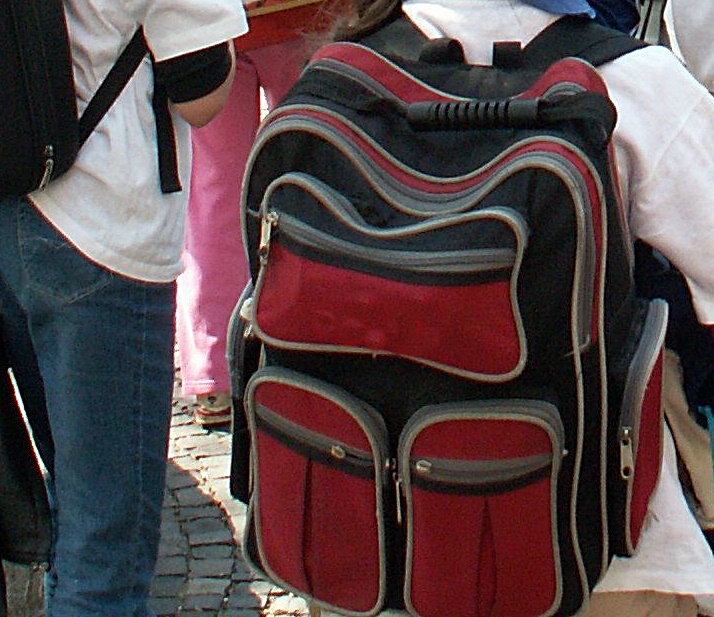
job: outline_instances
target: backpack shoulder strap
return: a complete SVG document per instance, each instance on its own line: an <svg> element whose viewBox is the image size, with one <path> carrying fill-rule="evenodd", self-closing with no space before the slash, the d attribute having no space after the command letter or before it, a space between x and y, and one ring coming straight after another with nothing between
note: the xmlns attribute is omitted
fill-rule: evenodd
<svg viewBox="0 0 714 617"><path fill-rule="evenodd" d="M545 67L564 57L577 57L587 61L594 66L599 66L637 49L645 47L646 43L627 34L601 25L589 19L575 16L565 16L546 28L523 49L523 61L528 66Z"/></svg>
<svg viewBox="0 0 714 617"><path fill-rule="evenodd" d="M386 56L395 56L410 60L416 60L420 57L422 48L428 43L428 38L402 13L369 35L361 39L359 43L368 47Z"/></svg>
<svg viewBox="0 0 714 617"><path fill-rule="evenodd" d="M81 147L92 133L101 119L107 112L129 81L148 51L142 28L139 28L93 96L79 120L79 143Z"/></svg>
<svg viewBox="0 0 714 617"><path fill-rule="evenodd" d="M79 120L79 146L82 146L128 83L148 51L143 29L139 28L125 48L91 99ZM162 193L173 193L181 190L175 144L175 138L168 105L168 99L164 90L155 84L155 89L152 104L157 127L158 163Z"/></svg>
<svg viewBox="0 0 714 617"><path fill-rule="evenodd" d="M526 67L543 69L559 59L570 56L582 58L596 67L632 51L646 46L647 43L622 32L603 26L590 19L576 16L565 16L546 28L521 50L518 45L519 64ZM447 41L443 39L429 41L405 15L401 15L359 42L385 55L417 60L429 53L434 46L443 47ZM505 43L511 49L501 57L508 63L512 58L513 44ZM444 57L454 61L455 55L448 52Z"/></svg>

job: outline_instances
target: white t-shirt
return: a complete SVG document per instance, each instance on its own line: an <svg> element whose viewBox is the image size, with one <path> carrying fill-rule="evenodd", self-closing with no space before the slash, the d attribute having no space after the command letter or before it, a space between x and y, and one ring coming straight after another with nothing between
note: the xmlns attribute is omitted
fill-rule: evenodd
<svg viewBox="0 0 714 617"><path fill-rule="evenodd" d="M619 115L613 136L624 203L629 210L630 232L658 248L683 270L691 283L700 320L714 324L714 193L711 188L714 171L714 100L667 49L652 47L625 55L599 69ZM684 500L676 471L676 463L670 434L666 431L662 471L636 557L615 560L599 587L601 591L649 589L696 595L703 613L714 614L714 558ZM524 45L558 17L514 0L406 0L403 5L405 12L427 36L456 38L462 43L468 63L490 65L493 40L520 40Z"/></svg>
<svg viewBox="0 0 714 617"><path fill-rule="evenodd" d="M122 275L151 282L171 282L180 273L184 232L184 222L190 175L190 137L188 124L174 113L174 122L179 168L183 191L165 195L161 193L158 170L155 124L151 103L153 78L150 60L147 56L123 92L81 149L78 159L69 172L43 190L29 196L45 217L87 257ZM169 59L229 40L246 32L248 28L241 2L233 0L64 0L71 37L78 106L80 113L140 24L144 26L147 42L157 61Z"/></svg>
<svg viewBox="0 0 714 617"><path fill-rule="evenodd" d="M714 92L714 41L712 37L711 25L714 21L714 3L709 0L668 0L665 15L670 36L690 70L710 91Z"/></svg>

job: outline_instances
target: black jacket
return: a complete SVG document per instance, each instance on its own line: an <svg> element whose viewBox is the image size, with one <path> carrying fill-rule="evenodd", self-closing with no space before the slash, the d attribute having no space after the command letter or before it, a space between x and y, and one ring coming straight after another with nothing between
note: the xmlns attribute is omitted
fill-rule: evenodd
<svg viewBox="0 0 714 617"><path fill-rule="evenodd" d="M0 367L2 371L0 378L0 559L21 564L47 563L51 542L51 519L45 483L24 422L14 396L8 372L8 361L0 338ZM0 560L0 617L6 615L2 565Z"/></svg>

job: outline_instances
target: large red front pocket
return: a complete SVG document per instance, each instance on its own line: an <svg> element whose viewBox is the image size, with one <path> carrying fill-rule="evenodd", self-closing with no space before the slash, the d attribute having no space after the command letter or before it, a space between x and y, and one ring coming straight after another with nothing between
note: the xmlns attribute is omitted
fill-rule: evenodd
<svg viewBox="0 0 714 617"><path fill-rule="evenodd" d="M269 576L287 589L348 615L375 615L383 604L386 584L384 519L382 509L382 494L388 475L386 427L376 412L344 391L309 377L283 369L265 369L257 372L247 386L246 408L252 436L253 487L247 528L253 527L261 567Z"/></svg>
<svg viewBox="0 0 714 617"><path fill-rule="evenodd" d="M551 614L560 604L562 590L556 512L557 479L564 445L563 427L556 407L543 401L512 399L447 404L421 409L404 428L399 451L400 471L407 502L407 557L405 587L405 602L411 614L421 617L442 617L453 613L453 607L459 607L459 614L482 617L532 617Z"/></svg>
<svg viewBox="0 0 714 617"><path fill-rule="evenodd" d="M518 213L502 206L436 217L387 231L352 222L346 213L332 226L347 228L342 237L314 227L295 216L275 209L265 212L262 225L261 266L252 306L252 325L258 337L269 346L291 350L400 356L463 377L490 382L505 382L521 374L527 361L526 341L517 291L518 278L528 235L527 225ZM314 179L299 189L319 193ZM338 209L339 203L326 202L325 213ZM479 238L486 245L475 248L472 244ZM415 250L422 244L431 248Z"/></svg>

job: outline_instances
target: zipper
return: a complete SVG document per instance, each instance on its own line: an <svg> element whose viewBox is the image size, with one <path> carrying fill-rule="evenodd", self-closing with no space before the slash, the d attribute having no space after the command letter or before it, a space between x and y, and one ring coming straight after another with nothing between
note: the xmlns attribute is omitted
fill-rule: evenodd
<svg viewBox="0 0 714 617"><path fill-rule="evenodd" d="M273 213L269 223L275 227L279 226L286 236L304 246L330 254L337 254L358 260L366 264L375 265L387 264L411 271L432 272L475 273L512 268L516 260L516 252L511 249L470 249L458 251L411 251L391 249L383 249L361 245L342 240L313 228L290 215ZM443 227L467 223L469 218L486 218L491 211L482 210L479 217L462 216L450 221L443 221ZM400 240L424 232L414 226L405 232Z"/></svg>
<svg viewBox="0 0 714 617"><path fill-rule="evenodd" d="M528 482L529 478L538 478L549 471L555 477L560 469L561 460L568 453L564 450L565 436L562 421L555 406L545 401L526 399L505 399L449 403L424 407L417 412L406 424L400 437L398 451L400 459L399 476L405 491L418 478L427 479L435 483L454 486L473 487L477 493L480 485L484 490L497 491L499 485ZM541 427L549 436L553 445L552 452L518 458L495 460L471 460L412 457L411 450L414 442L420 433L431 426L439 423L464 419L473 420L516 421L531 423Z"/></svg>
<svg viewBox="0 0 714 617"><path fill-rule="evenodd" d="M260 264L263 266L267 263L273 229L277 227L279 216L276 212L272 211L267 213L266 213L262 220L261 225L259 247L258 251Z"/></svg>
<svg viewBox="0 0 714 617"><path fill-rule="evenodd" d="M386 484L383 475L389 472L388 443L387 431L384 421L377 411L345 391L333 385L290 370L277 367L266 367L256 372L246 386L246 400L252 405L255 417L263 423L285 437L284 443L293 442L307 446L337 462L347 463L361 469L374 468L378 474L382 485ZM342 409L357 422L371 444L373 452L369 452L350 446L291 421L255 401L255 390L262 383L274 383L281 384L311 393L331 401Z"/></svg>
<svg viewBox="0 0 714 617"><path fill-rule="evenodd" d="M38 190L43 190L47 185L51 179L54 168L54 149L52 145L46 145L44 149L44 155L45 159L44 170L42 177L38 186Z"/></svg>
<svg viewBox="0 0 714 617"><path fill-rule="evenodd" d="M528 230L526 222L517 211L504 207L494 207L433 217L397 228L379 228L368 226L350 204L334 195L334 191L328 190L318 180L300 177L300 186L330 212L344 228L370 241L407 241L421 235L442 231L452 227L483 221L500 221L508 226L516 240L516 248L484 248L442 251L411 251L367 246L344 240L310 226L295 216L265 206L262 217L259 250L260 261L264 265L267 261L273 233L278 226L283 234L303 246L331 255L337 254L358 260L369 265L387 265L411 271L449 273L476 273L504 269L511 269L522 256L527 242ZM265 204L278 186L273 186L266 193ZM282 180L278 185L292 184L293 177Z"/></svg>
<svg viewBox="0 0 714 617"><path fill-rule="evenodd" d="M650 303L639 343L631 361L623 394L618 435L620 447L620 477L629 483L633 481L637 456L638 442L637 438L643 401L647 387L665 337L667 322L667 304L662 300L654 300Z"/></svg>
<svg viewBox="0 0 714 617"><path fill-rule="evenodd" d="M493 460L477 460L467 461L430 458L413 459L409 465L411 470L415 477L420 477L436 484L471 487L478 492L478 487L488 490L499 485L505 486L511 483L522 481L526 482L530 478L539 478L550 469L553 463L553 456L547 454L518 458Z"/></svg>

